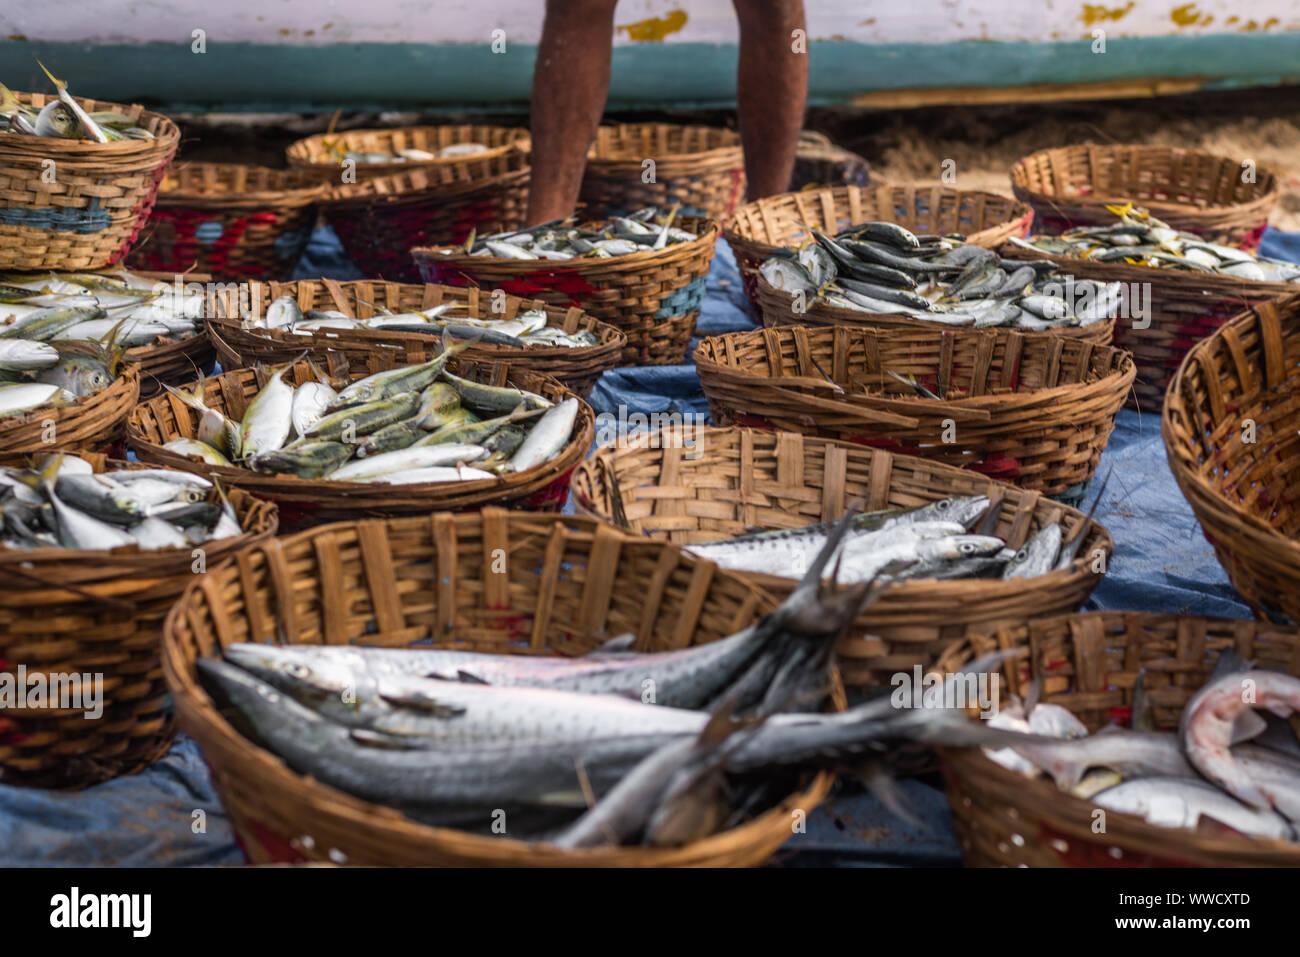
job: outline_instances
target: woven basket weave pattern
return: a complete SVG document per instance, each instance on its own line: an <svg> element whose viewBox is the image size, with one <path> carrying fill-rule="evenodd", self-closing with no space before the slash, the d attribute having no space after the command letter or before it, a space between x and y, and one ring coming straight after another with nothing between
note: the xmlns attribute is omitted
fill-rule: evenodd
<svg viewBox="0 0 1300 957"><path fill-rule="evenodd" d="M237 641L406 645L431 636L438 645L488 652L583 654L613 634L634 633L637 651L667 650L715 640L746 626L774 606L772 599L743 581L664 544L633 539L599 522L487 510L477 514L335 525L246 550L228 567L195 583L169 617L163 662L184 729L199 742L241 844L253 862L328 860L332 851L351 864L391 865L616 866L754 866L766 860L791 834L791 811L815 808L831 784L826 774L760 817L696 843L672 850L634 847L565 851L500 836L485 837L417 825L394 810L377 807L292 772L281 761L238 734L219 714L197 681L195 660ZM489 573L499 548L509 555L506 574Z"/></svg>
<svg viewBox="0 0 1300 957"><path fill-rule="evenodd" d="M1238 593L1258 612L1300 621L1300 514L1295 507L1297 474L1296 441L1300 423L1295 400L1300 380L1300 293L1258 305L1191 348L1168 390L1163 416L1163 434L1171 470Z"/></svg>
<svg viewBox="0 0 1300 957"><path fill-rule="evenodd" d="M787 529L839 518L847 506L860 498L863 509L911 508L945 497L983 493L1002 503L997 533L1016 548L1051 521L1059 522L1068 537L1080 526L1081 513L1042 496L928 460L792 433L706 428L681 435L644 433L628 437L618 448L603 448L576 469L571 486L577 511L617 524L624 515L632 531L682 545L731 537L752 528ZM1071 568L1026 581L915 581L898 584L879 595L840 644L839 673L848 687L887 687L892 674L930 665L958 637L996 622L1016 621L1073 610L1083 602L1101 578L1093 571L1098 555L1109 555L1114 545L1105 530L1093 524ZM795 582L767 574L744 575L768 593L785 598Z"/></svg>
<svg viewBox="0 0 1300 957"><path fill-rule="evenodd" d="M11 673L23 665L29 675L102 675L103 716L88 720L82 711L42 711L35 715L7 709L0 721L0 779L3 783L50 787L83 787L145 767L166 752L176 728L159 661L162 619L185 588L195 579L195 553L190 549L89 551L58 549L12 549L0 548L0 635L0 666ZM207 568L214 568L242 547L272 538L277 528L275 507L236 490L229 496L245 534L202 545ZM141 467L89 455L95 469Z"/></svg>
<svg viewBox="0 0 1300 957"><path fill-rule="evenodd" d="M336 183L341 169L340 152L374 153L383 152L393 156L403 149L416 149L436 154L440 149L457 144L476 143L488 147L487 151L468 156L436 158L432 160L408 160L392 163L357 163L355 169L358 179L370 179L408 172L414 168L453 168L469 159L482 161L503 155L508 152L527 151L530 140L528 130L520 128L474 125L445 125L380 129L363 129L314 135L295 142L285 151L289 168L307 170Z"/></svg>
<svg viewBox="0 0 1300 957"><path fill-rule="evenodd" d="M600 127L588 156L579 199L584 215L595 220L624 215L653 206L665 211L676 204L682 215L727 221L744 198L746 185L742 150L738 134L728 130L703 126L660 124L626 124ZM652 180L646 165L647 159L654 162Z"/></svg>
<svg viewBox="0 0 1300 957"><path fill-rule="evenodd" d="M1041 700L1068 708L1093 732L1113 721L1129 724L1133 687L1140 670L1157 727L1176 730L1183 707L1208 678L1220 651L1231 649L1260 666L1300 674L1300 633L1273 629L1255 622L1127 612L1105 612L1040 619L988 631L952 646L934 668L948 674L972 658L999 649L1027 648L1029 655L1003 664L1001 694L1026 696L1033 674L1045 676ZM1130 815L1107 810L1104 835L1095 832L1095 804L1063 793L1051 781L1031 779L993 763L979 749L943 752L954 826L968 866L1049 867L1300 866L1300 849L1288 842L1190 833L1158 827Z"/></svg>
<svg viewBox="0 0 1300 957"><path fill-rule="evenodd" d="M139 107L79 98L84 110L124 112L157 138L100 144L89 141L7 134L0 141L0 270L79 270L104 268L117 262L135 240L148 217L164 171L178 147L179 131L170 119ZM40 94L17 93L18 100L40 108L55 98Z"/></svg>
<svg viewBox="0 0 1300 957"><path fill-rule="evenodd" d="M411 250L425 282L457 286L476 285L561 306L575 306L623 331L628 339L621 358L625 365L681 364L694 332L695 322L705 290L719 228L713 221L684 218L680 226L699 235L697 240L606 259L577 259L557 264L449 254L444 250L421 248Z"/></svg>
<svg viewBox="0 0 1300 957"><path fill-rule="evenodd" d="M716 424L748 425L820 435L919 455L963 467L1048 494L1077 493L1093 473L1134 376L1132 360L1119 350L1064 337L1025 336L1015 332L950 330L941 333L828 328L784 327L706 338L695 351L696 366ZM887 371L909 377L947 400L922 399L883 374Z"/></svg>
<svg viewBox="0 0 1300 957"><path fill-rule="evenodd" d="M221 278L283 279L289 276L306 245L315 222L315 206L326 189L318 174L308 171L284 171L238 164L182 163L171 168L165 176L143 241L130 255L129 264L145 269L183 273L194 268Z"/></svg>
<svg viewBox="0 0 1300 957"><path fill-rule="evenodd" d="M994 249L1011 236L1024 236L1032 218L1032 210L1026 205L992 193L910 185L906 186L846 186L798 191L760 199L740 207L722 234L734 251L750 302L759 304L756 286L760 264L782 249L794 248L811 238L810 228L833 235L852 225L881 220L896 223L918 234L942 235L961 233L969 243Z"/></svg>
<svg viewBox="0 0 1300 957"><path fill-rule="evenodd" d="M77 452L102 450L123 436L127 417L136 405L140 394L140 371L138 365L126 364L107 387L67 405L42 407L0 418L0 466L23 465L29 455L56 451ZM66 342L60 345L61 353L91 353L91 346L82 343Z"/></svg>
<svg viewBox="0 0 1300 957"><path fill-rule="evenodd" d="M524 224L530 170L526 154L513 147L505 151L436 166L418 165L406 171L333 188L324 198L324 213L352 261L370 277L405 282L419 282L419 271L410 259L413 247L462 244L472 233L481 235L517 229Z"/></svg>
<svg viewBox="0 0 1300 957"><path fill-rule="evenodd" d="M543 309L548 313L548 326L571 332L589 330L600 340L596 346L533 346L523 350L506 346L472 345L464 354L468 359L509 362L520 368L552 375L585 399L604 370L618 366L625 337L620 331L571 307L567 309L513 296L495 297L475 287L457 289L445 286L364 281L343 283L331 280L242 284L237 293L226 291L209 297L210 328L236 359L234 368L291 361L307 350L318 359L328 351L342 352L364 363L364 357L377 349L398 350L409 365L430 360L441 347L441 335L370 330L324 330L305 336L278 330L243 330L239 320L245 309L261 316L266 306L280 296L291 296L304 311L311 308L332 309L357 318L370 318L382 307L394 313L429 310L445 303L463 303L471 317L486 319L511 319L526 310Z"/></svg>
<svg viewBox="0 0 1300 957"><path fill-rule="evenodd" d="M1191 232L1219 243L1256 245L1281 192L1275 174L1263 169L1255 170L1254 182L1245 182L1242 159L1169 147L1079 145L1036 152L1018 161L1010 170L1014 196L1035 208L1037 232L1057 233L1074 226L1111 224L1115 217L1105 206L1133 202L1174 228Z"/></svg>
<svg viewBox="0 0 1300 957"><path fill-rule="evenodd" d="M474 509L497 503L541 511L560 510L566 501L569 475L588 450L594 438L594 418L589 406L580 401L578 417L570 441L554 459L519 473L509 473L497 479L398 486L303 479L262 473L239 467L212 466L161 448L172 439L196 436L198 415L174 396L166 393L139 405L130 415L127 439L140 460L195 472L279 504L282 527L292 530L347 518L426 514L432 511ZM558 402L573 394L553 378L498 363L480 363L453 357L447 367L460 376L493 385L512 385ZM206 381L205 403L237 421L266 381L266 370L238 369ZM331 352L330 358L343 361L326 371L354 379L404 365L397 350L377 350L366 355L367 365L350 364L347 357ZM296 386L316 378L308 362L299 362L285 378Z"/></svg>

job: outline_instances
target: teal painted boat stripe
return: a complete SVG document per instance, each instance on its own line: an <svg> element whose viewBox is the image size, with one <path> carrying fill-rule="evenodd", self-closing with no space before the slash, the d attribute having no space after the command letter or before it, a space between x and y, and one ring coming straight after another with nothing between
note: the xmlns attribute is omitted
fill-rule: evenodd
<svg viewBox="0 0 1300 957"><path fill-rule="evenodd" d="M422 44L349 44L314 46L223 44L210 38L206 54L192 54L189 44L100 45L0 40L3 81L15 89L44 90L49 86L34 63L38 56L67 81L74 92L105 100L153 102L178 108L194 106L250 109L347 106L414 106L455 109L514 109L527 107L536 49L522 44L495 55L485 46ZM1047 43L966 42L930 45L818 41L811 44L810 103L829 105L872 90L1086 83L1155 77L1205 77L1208 86L1270 85L1300 79L1300 33L1108 38L1106 53L1093 54L1090 40ZM736 48L727 44L655 43L615 47L610 108L724 106L734 104Z"/></svg>

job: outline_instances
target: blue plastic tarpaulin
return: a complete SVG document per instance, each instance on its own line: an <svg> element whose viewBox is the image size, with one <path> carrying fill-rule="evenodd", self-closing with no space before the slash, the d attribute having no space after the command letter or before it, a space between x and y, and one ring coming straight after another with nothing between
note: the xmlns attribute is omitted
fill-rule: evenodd
<svg viewBox="0 0 1300 957"><path fill-rule="evenodd" d="M145 771L80 792L53 793L0 785L0 865L166 865L237 864L243 862L194 742L182 735L166 757ZM1167 467L1158 416L1122 410L1096 475L1112 474L1096 517L1115 538L1117 552L1087 607L1243 617L1250 613L1228 581ZM777 859L788 865L852 864L866 866L959 864L960 858L943 792L920 780L901 782L914 820L897 819L873 797L857 791L841 792L809 818L807 832L794 837ZM619 368L603 374L590 399L596 412L627 415L669 412L707 414L707 405L691 364L675 366ZM732 253L720 241L697 328L702 336L754 328ZM359 278L327 228L316 232L298 271L301 277ZM1264 254L1300 262L1300 235L1267 231L1262 248Z"/></svg>

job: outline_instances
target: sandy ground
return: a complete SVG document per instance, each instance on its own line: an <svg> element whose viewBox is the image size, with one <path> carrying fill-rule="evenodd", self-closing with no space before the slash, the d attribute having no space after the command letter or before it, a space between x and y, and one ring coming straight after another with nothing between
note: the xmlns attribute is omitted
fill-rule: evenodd
<svg viewBox="0 0 1300 957"><path fill-rule="evenodd" d="M1259 168L1271 169L1282 181L1282 196L1270 222L1280 229L1300 229L1300 89L1285 89L1202 94L1136 101L1091 102L972 108L953 107L869 114L838 110L814 111L809 120L842 144L865 156L872 164L873 182L939 181L944 159L955 160L956 186L1010 194L1008 170L1015 160L1036 150L1079 143L1100 144L1134 143L1200 149L1242 159L1253 159Z"/></svg>
<svg viewBox="0 0 1300 957"><path fill-rule="evenodd" d="M1280 229L1300 229L1300 86L1276 89L1204 93L1155 99L1037 104L1022 106L944 107L888 112L838 108L812 109L805 124L869 159L874 182L939 182L944 159L955 160L957 187L1010 194L1008 170L1017 158L1040 149L1077 143L1138 143L1203 149L1255 161L1260 168L1272 169L1282 179L1282 198L1271 220ZM324 129L329 116L242 115L180 117L185 133L184 158L250 162L282 167L284 148L295 139ZM526 126L526 114L454 116L412 113L343 115L338 129L422 123L495 123ZM734 113L710 111L611 115L610 120L655 120L735 126Z"/></svg>

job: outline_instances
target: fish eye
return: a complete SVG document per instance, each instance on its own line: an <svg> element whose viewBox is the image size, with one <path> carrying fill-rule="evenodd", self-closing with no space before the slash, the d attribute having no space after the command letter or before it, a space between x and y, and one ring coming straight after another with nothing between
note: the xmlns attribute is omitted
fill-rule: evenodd
<svg viewBox="0 0 1300 957"><path fill-rule="evenodd" d="M951 506L951 500L945 499L936 503L936 508L941 511L949 509Z"/></svg>
<svg viewBox="0 0 1300 957"><path fill-rule="evenodd" d="M292 663L287 669L290 675L295 678L306 679L311 675L311 669L306 665L299 663Z"/></svg>
<svg viewBox="0 0 1300 957"><path fill-rule="evenodd" d="M1023 561L1027 558L1028 554L1027 549L1022 547L1020 550L1018 550L1015 556L1015 560L1019 561Z"/></svg>
<svg viewBox="0 0 1300 957"><path fill-rule="evenodd" d="M964 553L969 554L975 551L975 546L970 543L966 543L960 546L960 550Z"/></svg>

